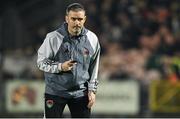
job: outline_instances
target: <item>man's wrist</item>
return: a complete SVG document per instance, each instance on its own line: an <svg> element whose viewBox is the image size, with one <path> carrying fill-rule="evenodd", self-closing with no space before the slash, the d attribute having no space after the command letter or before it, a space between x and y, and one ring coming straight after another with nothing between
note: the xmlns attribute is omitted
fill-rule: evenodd
<svg viewBox="0 0 180 119"><path fill-rule="evenodd" d="M89 92L91 92L95 94L96 94L96 91L94 90L89 90Z"/></svg>

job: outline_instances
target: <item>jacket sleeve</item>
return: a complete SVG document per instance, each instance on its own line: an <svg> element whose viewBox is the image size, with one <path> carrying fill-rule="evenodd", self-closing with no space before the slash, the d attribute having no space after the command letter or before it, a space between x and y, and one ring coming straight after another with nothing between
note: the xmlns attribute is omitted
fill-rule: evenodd
<svg viewBox="0 0 180 119"><path fill-rule="evenodd" d="M89 70L90 78L90 80L88 84L88 90L91 91L96 92L97 90L98 82L99 84L98 77L98 71L99 67L100 53L100 47L99 42L96 48L96 51L93 57L92 58L92 59Z"/></svg>
<svg viewBox="0 0 180 119"><path fill-rule="evenodd" d="M39 69L45 72L54 73L59 73L61 69L58 69L58 65L62 65L60 64L58 63L60 62L56 62L53 60L55 55L57 52L58 48L57 44L59 44L55 41L57 41L56 39L58 38L54 37L53 37L50 35L48 33L43 43L38 50L38 52L37 65Z"/></svg>

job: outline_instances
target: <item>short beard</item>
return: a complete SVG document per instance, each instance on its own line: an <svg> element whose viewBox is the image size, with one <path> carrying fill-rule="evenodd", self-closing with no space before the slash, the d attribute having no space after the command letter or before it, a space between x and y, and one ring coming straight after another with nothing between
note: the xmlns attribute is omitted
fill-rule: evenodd
<svg viewBox="0 0 180 119"><path fill-rule="evenodd" d="M74 34L77 36L80 35L81 31L81 29L76 29L78 30L75 30Z"/></svg>

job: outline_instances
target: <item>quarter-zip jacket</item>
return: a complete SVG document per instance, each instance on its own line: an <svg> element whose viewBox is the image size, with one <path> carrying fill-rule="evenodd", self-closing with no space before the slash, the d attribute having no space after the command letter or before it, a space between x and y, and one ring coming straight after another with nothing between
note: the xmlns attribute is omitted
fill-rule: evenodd
<svg viewBox="0 0 180 119"><path fill-rule="evenodd" d="M55 31L48 33L44 41L40 47L38 51L38 55L37 64L40 70L44 71L45 81L46 84L45 93L56 95L69 98L70 97L75 97L73 98L80 97L86 95L87 95L87 91L95 91L97 90L98 80L97 78L98 74L99 60L100 54L100 45L97 37L94 33L89 30L85 28L83 28L81 34L77 36L74 36L70 37L67 31L67 25L65 22L60 28ZM58 69L58 64L61 63L61 64L66 61L71 59L77 61L77 63L73 68L71 71L65 72L61 71L61 69Z"/></svg>

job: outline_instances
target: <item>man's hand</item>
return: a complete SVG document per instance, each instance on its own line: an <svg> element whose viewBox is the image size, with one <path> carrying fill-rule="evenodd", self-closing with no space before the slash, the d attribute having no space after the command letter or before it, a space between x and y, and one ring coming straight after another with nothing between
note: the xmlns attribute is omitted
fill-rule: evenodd
<svg viewBox="0 0 180 119"><path fill-rule="evenodd" d="M93 93L95 92L89 91L88 94L89 103L88 104L88 108L91 108L95 102L95 97L97 96Z"/></svg>
<svg viewBox="0 0 180 119"><path fill-rule="evenodd" d="M76 63L77 64L78 63L71 61L73 60L67 60L69 61L65 61L65 62L61 64L61 68L58 68L62 70L60 71L70 71L73 67Z"/></svg>

